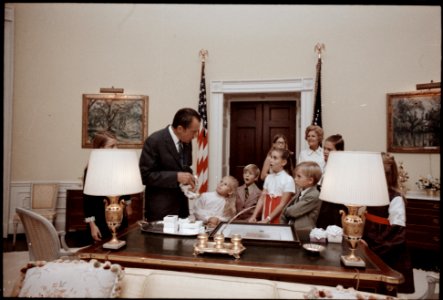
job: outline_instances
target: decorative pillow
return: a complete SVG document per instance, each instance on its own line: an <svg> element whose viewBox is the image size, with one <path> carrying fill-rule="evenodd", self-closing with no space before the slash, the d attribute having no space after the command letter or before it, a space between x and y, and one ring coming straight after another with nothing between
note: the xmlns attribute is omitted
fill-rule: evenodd
<svg viewBox="0 0 443 300"><path fill-rule="evenodd" d="M35 262L29 262L28 265L21 270L22 276L21 281L13 292L13 296L24 297L46 297L69 298L116 298L120 296L121 292L121 283L124 276L124 272L121 266L117 264L112 264L108 261L101 263L94 259L90 260L89 262L81 260L67 260L60 259L50 262L39 261Z"/></svg>
<svg viewBox="0 0 443 300"><path fill-rule="evenodd" d="M313 287L308 293L304 294L304 299L347 299L352 300L350 299L363 300L395 300L399 298L391 296L371 293L363 292L358 291L352 288L345 289L340 284L336 288L328 287L321 288Z"/></svg>

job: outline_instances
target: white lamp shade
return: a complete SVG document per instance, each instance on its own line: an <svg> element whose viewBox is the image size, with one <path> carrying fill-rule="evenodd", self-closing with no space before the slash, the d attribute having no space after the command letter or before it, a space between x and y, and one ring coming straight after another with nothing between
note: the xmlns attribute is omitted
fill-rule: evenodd
<svg viewBox="0 0 443 300"><path fill-rule="evenodd" d="M144 189L142 182L138 163L139 159L135 150L123 149L93 149L90 154L84 189L84 193L89 195L104 196L117 196L133 194L142 192Z"/></svg>
<svg viewBox="0 0 443 300"><path fill-rule="evenodd" d="M347 205L364 206L383 206L389 204L389 197L384 167L381 153L377 152L341 151L332 151L329 155L322 181L321 190L319 197L322 200L329 202Z"/></svg>

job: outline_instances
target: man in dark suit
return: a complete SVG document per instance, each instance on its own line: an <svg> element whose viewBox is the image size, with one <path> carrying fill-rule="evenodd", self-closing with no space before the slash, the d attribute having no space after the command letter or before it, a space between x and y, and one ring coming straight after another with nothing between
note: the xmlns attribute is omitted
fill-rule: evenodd
<svg viewBox="0 0 443 300"><path fill-rule="evenodd" d="M142 180L145 187L145 218L149 221L163 220L163 217L167 215L177 215L181 218L185 218L189 216L189 209L188 200L180 188L180 184L191 185L193 189L195 186L195 178L192 173L192 139L198 135L201 119L197 111L191 108L182 108L176 112L172 125L151 134L145 141L139 163Z"/></svg>

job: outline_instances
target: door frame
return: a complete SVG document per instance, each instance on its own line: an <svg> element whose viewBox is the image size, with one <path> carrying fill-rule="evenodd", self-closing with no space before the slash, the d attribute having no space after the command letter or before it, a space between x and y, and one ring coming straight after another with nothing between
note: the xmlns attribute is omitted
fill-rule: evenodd
<svg viewBox="0 0 443 300"><path fill-rule="evenodd" d="M210 93L208 122L209 136L209 156L208 167L209 171L208 182L208 190L215 190L217 182L229 171L229 122L230 118L229 114L230 100L225 96L230 94L251 93L295 92L300 92L300 104L297 110L297 114L296 119L300 121L297 124L297 144L296 155L303 149L307 149L307 145L304 139L304 129L311 124L313 112L313 100L314 80L311 78L301 78L297 79L267 80L231 81L211 81L210 86Z"/></svg>

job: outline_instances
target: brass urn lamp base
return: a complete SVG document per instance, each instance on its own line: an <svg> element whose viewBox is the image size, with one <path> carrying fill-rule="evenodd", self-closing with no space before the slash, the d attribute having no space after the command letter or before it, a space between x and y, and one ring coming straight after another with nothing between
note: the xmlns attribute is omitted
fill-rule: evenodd
<svg viewBox="0 0 443 300"><path fill-rule="evenodd" d="M121 248L122 247L126 245L126 243L127 242L118 240L114 241L112 238L112 240L104 244L103 245L102 247L106 249L112 249L116 250Z"/></svg>
<svg viewBox="0 0 443 300"><path fill-rule="evenodd" d="M106 249L115 249L113 250L119 249L125 245L127 242L118 240L117 235L117 230L120 226L123 218L123 210L125 206L124 200L118 201L119 196L109 196L110 201L109 205L106 199L104 200L106 204L105 211L105 216L107 224L112 233L112 239L108 242L104 243L102 247Z"/></svg>
<svg viewBox="0 0 443 300"><path fill-rule="evenodd" d="M365 219L364 214L360 215L358 213L361 206L355 206L347 205L348 211L348 216L342 209L340 212L342 216L343 238L350 244L350 254L341 256L341 261L345 266L352 267L365 267L366 265L363 259L355 255L355 251L363 235Z"/></svg>

